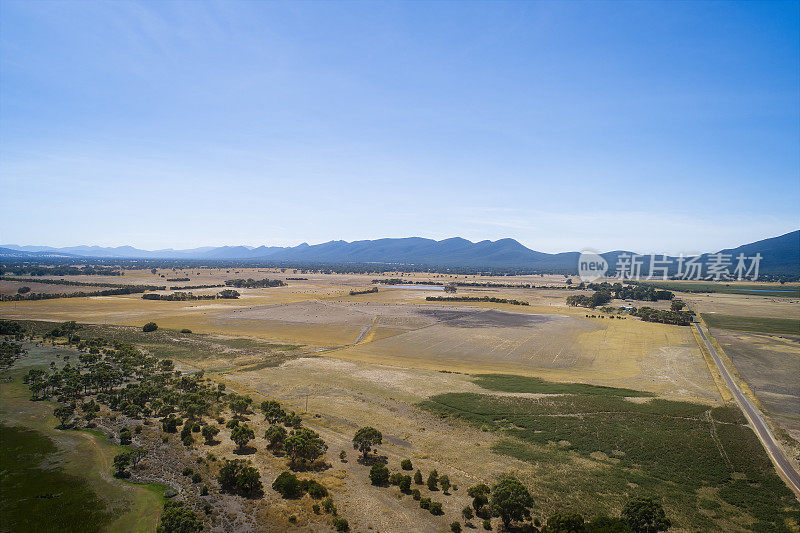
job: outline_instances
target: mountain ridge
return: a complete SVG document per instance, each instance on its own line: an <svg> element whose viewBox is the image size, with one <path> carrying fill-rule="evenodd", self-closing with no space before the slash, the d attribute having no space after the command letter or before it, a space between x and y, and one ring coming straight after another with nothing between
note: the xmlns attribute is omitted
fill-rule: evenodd
<svg viewBox="0 0 800 533"><path fill-rule="evenodd" d="M420 237L406 237L351 241L333 240L313 245L305 243L290 247L268 246L237 246L201 247L178 250L170 248L150 251L127 246L110 247L90 246L73 246L65 247L0 245L0 257L62 257L106 259L164 259L262 261L304 263L372 263L496 268L529 268L547 270L574 270L580 253L573 251L550 254L529 249L514 239L507 238L474 242L458 237L437 240ZM775 273L800 273L800 229L788 233L716 252L735 256L740 253L750 256L762 253L761 271ZM612 264L620 254L633 252L617 250L601 254ZM715 252L703 254L704 259Z"/></svg>

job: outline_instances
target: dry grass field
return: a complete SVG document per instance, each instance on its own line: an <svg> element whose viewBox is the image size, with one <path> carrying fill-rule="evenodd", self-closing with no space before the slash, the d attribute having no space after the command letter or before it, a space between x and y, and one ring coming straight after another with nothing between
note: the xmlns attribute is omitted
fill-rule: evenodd
<svg viewBox="0 0 800 533"><path fill-rule="evenodd" d="M133 295L0 303L0 317L135 326L154 321L166 329L261 339L271 342L306 346L308 351L342 359L415 368L473 373L504 372L613 386L632 386L667 396L678 396L714 401L720 398L697 345L686 328L643 322L636 319L587 318L587 310L565 306L565 289L459 288L459 295L510 298L531 302L529 307L504 304L425 302L426 296L443 294L440 290L413 288L380 288L378 293L350 296L351 289L368 287L374 276L307 274L308 280L288 281L288 286L262 289L240 289L241 297L235 300L152 301ZM294 273L210 270L169 273L177 277L191 276L191 284L221 283L232 277L300 277ZM117 279L138 283L158 283L159 276L146 271L132 271ZM512 282L556 285L559 280L533 277ZM418 274L415 278L407 274L411 279L437 281L441 278ZM509 278L477 279L482 282L509 283ZM220 289L193 290L196 294L213 294Z"/></svg>
<svg viewBox="0 0 800 533"><path fill-rule="evenodd" d="M651 395L670 409L688 409L687 428L706 439L712 454L702 460L721 462L726 456L708 436L716 432L711 412L724 406L723 397L690 328L641 321L634 317L567 306L564 276L517 278L457 278L468 281L547 284L545 289L459 287L457 295L508 298L530 302L529 306L481 302L429 302L425 297L444 295L439 289L378 286L379 292L352 296L349 291L368 288L377 276L294 273L262 269L238 270L201 269L171 272L129 271L122 278L99 277L93 282L178 285L217 284L232 278L309 278L287 281L287 287L238 289L242 296L236 300L152 301L134 295L0 303L0 318L93 324L81 334L131 342L150 353L178 361L180 370L204 370L206 375L255 400L276 399L303 416L304 424L320 433L329 446L330 468L318 475L356 531L394 531L399 520L405 531L446 531L469 501L464 489L474 483L491 482L504 472L514 472L533 491L536 516L543 517L565 507L590 515L618 513L626 498L645 490L660 495L678 531L723 529L742 532L763 518L762 510L730 504L719 487L670 484L641 465L627 464L622 456L603 450L605 445L518 439L497 422L480 425L430 408L429 401L456 401L471 409L495 409L531 401L531 409L558 398L547 394L484 389L476 384L475 374L513 374L562 383L581 383L641 391L623 403L648 412ZM448 475L460 490L434 496L444 504L445 517L434 517L394 490L370 486L365 466L336 459L341 449L353 456L351 440L356 428L373 424L385 433L380 451L394 472L405 457L425 472L434 468ZM763 354L731 349L729 354L758 395L773 394L769 413L785 417L794 406L792 384L760 371ZM329 530L310 510L309 501L285 501L268 491L264 499L252 505L259 520L289 529L288 516L298 516L298 530ZM789 312L780 298L777 311L769 311L773 298L723 294L710 296L693 294L685 298L702 312L732 312L738 302L767 316ZM283 466L283 460L261 449L265 426L257 414L249 422L257 427L256 452L248 456L259 468L267 486ZM452 275L404 274L405 279L436 282L456 280ZM752 338L727 338L720 332L722 345L769 342ZM225 428L215 454L233 453ZM143 335L140 327L151 320L159 324L158 332ZM165 282L166 277L191 277L189 282ZM656 424L646 440L662 437ZM218 288L192 290L197 294L214 294ZM565 422L585 414L567 413ZM74 276L85 283L91 276Z"/></svg>

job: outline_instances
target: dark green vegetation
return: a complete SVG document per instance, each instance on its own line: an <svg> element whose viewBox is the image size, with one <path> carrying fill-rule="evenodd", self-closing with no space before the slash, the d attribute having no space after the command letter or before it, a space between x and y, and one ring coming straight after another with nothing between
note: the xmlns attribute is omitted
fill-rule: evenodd
<svg viewBox="0 0 800 533"><path fill-rule="evenodd" d="M800 335L800 321L795 319L777 318L755 317L738 316L714 314L701 314L703 319L709 327L721 329L767 333L782 334Z"/></svg>
<svg viewBox="0 0 800 533"><path fill-rule="evenodd" d="M652 393L630 389L599 386L576 383L562 383L545 381L539 378L505 374L480 374L473 377L473 381L478 385L486 389L504 392L550 394L574 394L625 397L652 397Z"/></svg>
<svg viewBox="0 0 800 533"><path fill-rule="evenodd" d="M628 299L644 301L673 300L673 293L662 288L644 284L628 284L603 282L601 283L591 283L587 285L588 289L609 293L615 299Z"/></svg>
<svg viewBox="0 0 800 533"><path fill-rule="evenodd" d="M84 480L65 473L59 465L59 451L50 439L36 432L22 428L0 425L0 515L0 531L60 531L95 532L111 520L104 504Z"/></svg>
<svg viewBox="0 0 800 533"><path fill-rule="evenodd" d="M625 400L631 392L569 384L551 384L530 378L491 375L476 378L480 385L496 390L526 392L556 391L561 395L541 398L503 397L470 393L452 393L435 396L421 405L441 415L457 418L508 437L494 447L494 451L539 464L568 464L574 456L589 458L604 453L603 468L579 475L540 480L543 489L551 493L571 494L576 498L573 510L591 515L608 514L610 505L621 505L616 499L623 495L660 495L668 508L679 510L681 515L674 520L676 526L707 530L719 527L714 518L742 521L746 515L755 521L753 529L757 531L785 531L789 520L800 521L800 508L792 494L775 472L760 443L739 411L733 407L710 407L699 404L653 399L643 403ZM700 512L700 489L713 490L721 501L737 508L712 514Z"/></svg>
<svg viewBox="0 0 800 533"><path fill-rule="evenodd" d="M692 324L694 315L694 311L663 310L653 309L649 307L640 307L642 308L632 310L631 315L640 317L643 321L664 323L684 326L688 326Z"/></svg>
<svg viewBox="0 0 800 533"><path fill-rule="evenodd" d="M159 525L157 529L157 533L189 533L198 532L203 530L203 522L197 518L196 513L184 507L182 502L170 501L165 502Z"/></svg>
<svg viewBox="0 0 800 533"><path fill-rule="evenodd" d="M428 296L425 301L442 301L465 302L482 302L501 303L515 305L528 306L529 302L514 299L510 299L491 297L486 296L482 297L462 296L443 297L441 296Z"/></svg>
<svg viewBox="0 0 800 533"><path fill-rule="evenodd" d="M54 265L39 263L33 264L26 262L5 266L0 270L0 274L9 273L19 276L27 275L32 276L52 276L75 275L92 275L115 276L121 276L124 274L117 266L109 267L95 265L73 266L61 264L52 264Z"/></svg>
<svg viewBox="0 0 800 533"><path fill-rule="evenodd" d="M696 293L718 293L731 294L785 297L790 297L795 298L800 297L800 286L795 285L773 284L738 283L712 282L685 282L652 281L645 283L637 283L641 286L650 286L673 291Z"/></svg>

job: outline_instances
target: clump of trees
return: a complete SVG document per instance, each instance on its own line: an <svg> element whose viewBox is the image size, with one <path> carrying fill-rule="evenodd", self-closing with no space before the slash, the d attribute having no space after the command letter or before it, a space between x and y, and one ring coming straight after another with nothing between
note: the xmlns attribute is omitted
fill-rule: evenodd
<svg viewBox="0 0 800 533"><path fill-rule="evenodd" d="M694 312L690 310L688 311L659 310L648 307L631 310L631 315L640 317L644 321L664 323L685 326L690 326L693 322Z"/></svg>
<svg viewBox="0 0 800 533"><path fill-rule="evenodd" d="M610 293L614 299L627 299L645 301L671 300L675 297L671 291L665 290L651 285L643 284L624 284L617 282L613 284L606 282L600 283L591 283L587 285L587 289Z"/></svg>
<svg viewBox="0 0 800 533"><path fill-rule="evenodd" d="M195 512L188 509L184 506L183 502L171 501L166 501L164 505L159 525L157 528L157 533L193 533L202 531L203 527L203 523L197 516Z"/></svg>
<svg viewBox="0 0 800 533"><path fill-rule="evenodd" d="M612 298L610 292L601 291L597 291L590 296L582 295L571 295L566 298L566 302L568 306L577 306L590 308L594 308L609 302Z"/></svg>
<svg viewBox="0 0 800 533"><path fill-rule="evenodd" d="M241 295L237 291L229 289L225 289L216 294L204 295L196 295L191 292L178 291L168 294L147 293L142 295L142 299L161 301L188 301L203 300L226 299L237 299Z"/></svg>

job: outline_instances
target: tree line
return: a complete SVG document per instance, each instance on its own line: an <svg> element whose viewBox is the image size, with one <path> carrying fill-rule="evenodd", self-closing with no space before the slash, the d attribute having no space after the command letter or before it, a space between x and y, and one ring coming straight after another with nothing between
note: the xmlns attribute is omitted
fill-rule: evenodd
<svg viewBox="0 0 800 533"><path fill-rule="evenodd" d="M0 301L30 301L51 299L83 297L122 295L142 293L151 290L163 290L167 287L154 288L153 286L127 285L124 287L94 291L81 291L70 293L31 293L8 295L0 295Z"/></svg>
<svg viewBox="0 0 800 533"><path fill-rule="evenodd" d="M90 275L121 276L125 274L117 267L105 267L94 265L88 265L76 267L72 266L60 265L47 266L38 264L24 264L9 265L5 264L0 265L0 275L8 272L16 275L43 276L76 275Z"/></svg>
<svg viewBox="0 0 800 533"><path fill-rule="evenodd" d="M466 302L482 302L501 303L515 305L528 306L529 302L513 299L509 299L485 296L481 297L473 296L428 296L425 301L443 301Z"/></svg>
<svg viewBox="0 0 800 533"><path fill-rule="evenodd" d="M150 300L171 301L213 300L216 299L238 299L241 294L237 291L229 289L226 289L216 294L204 295L196 295L191 292L187 292L179 291L168 294L148 293L142 295L142 299Z"/></svg>
<svg viewBox="0 0 800 533"><path fill-rule="evenodd" d="M365 294L375 293L379 292L377 287L372 287L372 288L361 290L351 290L349 293L351 296Z"/></svg>
<svg viewBox="0 0 800 533"><path fill-rule="evenodd" d="M267 278L259 280L255 280L251 278L245 279L233 279L224 281L226 285L238 288L260 288L284 286L287 284L282 280L277 279L271 280Z"/></svg>

